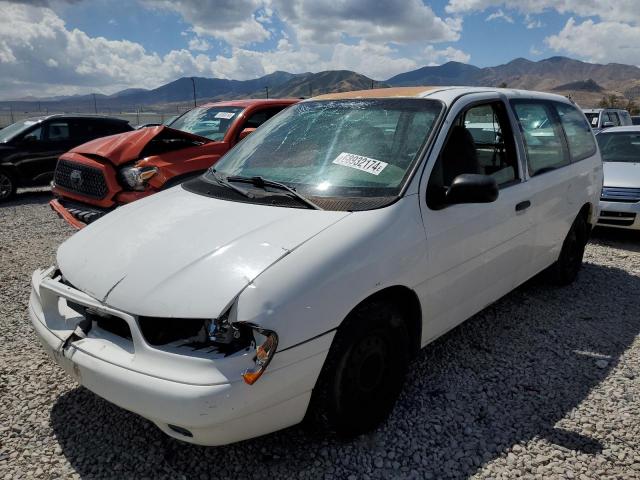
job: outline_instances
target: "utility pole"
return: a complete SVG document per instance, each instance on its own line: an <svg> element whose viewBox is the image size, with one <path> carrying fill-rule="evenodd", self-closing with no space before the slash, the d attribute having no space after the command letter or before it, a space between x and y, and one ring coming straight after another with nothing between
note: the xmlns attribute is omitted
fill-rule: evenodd
<svg viewBox="0 0 640 480"><path fill-rule="evenodd" d="M91 94L93 95L94 109L94 111L97 115L97 108L96 97L95 93Z"/></svg>
<svg viewBox="0 0 640 480"><path fill-rule="evenodd" d="M313 93L312 82L309 82L309 97L313 97Z"/></svg>
<svg viewBox="0 0 640 480"><path fill-rule="evenodd" d="M9 104L10 110L10 115L12 125L14 123L14 119L13 110L12 104Z"/></svg>
<svg viewBox="0 0 640 480"><path fill-rule="evenodd" d="M195 81L194 77L191 77L192 84L193 90L193 97L194 107L198 106L197 105L196 100L196 96Z"/></svg>
<svg viewBox="0 0 640 480"><path fill-rule="evenodd" d="M374 80L371 80L371 89L375 88L374 87Z"/></svg>
<svg viewBox="0 0 640 480"><path fill-rule="evenodd" d="M266 94L266 98L269 99L269 87L267 86L265 86Z"/></svg>

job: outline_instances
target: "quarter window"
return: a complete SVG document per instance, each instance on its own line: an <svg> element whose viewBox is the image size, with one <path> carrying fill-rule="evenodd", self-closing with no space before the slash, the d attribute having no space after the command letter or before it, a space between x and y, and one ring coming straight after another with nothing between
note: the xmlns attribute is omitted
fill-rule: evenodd
<svg viewBox="0 0 640 480"><path fill-rule="evenodd" d="M547 102L533 101L514 101L513 106L523 134L527 157L529 173L531 177L569 164L569 156L564 143L561 125L556 113Z"/></svg>
<svg viewBox="0 0 640 480"><path fill-rule="evenodd" d="M582 113L572 106L567 104L558 103L554 103L554 105L559 117L567 139L570 155L573 162L587 158L593 155L596 151L596 144L591 130Z"/></svg>

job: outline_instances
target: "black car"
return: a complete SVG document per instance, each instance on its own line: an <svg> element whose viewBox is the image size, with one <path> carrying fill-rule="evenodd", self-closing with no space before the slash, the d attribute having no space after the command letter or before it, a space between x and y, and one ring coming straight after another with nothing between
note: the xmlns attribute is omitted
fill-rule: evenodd
<svg viewBox="0 0 640 480"><path fill-rule="evenodd" d="M58 157L63 153L81 144L97 138L133 130L127 121L108 117L72 115L52 115L21 120L0 130L0 201L5 200L14 195L18 187L37 186L48 185L53 177Z"/></svg>
<svg viewBox="0 0 640 480"><path fill-rule="evenodd" d="M635 125L640 125L640 116L633 116L631 117L632 121L632 124Z"/></svg>

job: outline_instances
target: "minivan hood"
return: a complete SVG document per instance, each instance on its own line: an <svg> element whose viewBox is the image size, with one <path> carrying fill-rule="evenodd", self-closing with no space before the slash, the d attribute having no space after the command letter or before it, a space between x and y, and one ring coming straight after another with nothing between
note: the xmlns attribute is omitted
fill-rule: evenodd
<svg viewBox="0 0 640 480"><path fill-rule="evenodd" d="M169 135L173 138L182 138L204 143L209 143L213 140L201 136L174 129L160 125L162 126L147 127L115 135L99 138L83 144L70 150L70 152L86 155L96 155L107 159L116 166L139 159L143 149L155 138L162 134Z"/></svg>
<svg viewBox="0 0 640 480"><path fill-rule="evenodd" d="M309 239L348 215L348 212L324 211L258 205L221 200L190 193L179 186L119 208L81 230L61 245L57 254L58 265L67 281L79 289L115 308L132 314L161 317L210 318L221 314L227 305L263 271Z"/></svg>
<svg viewBox="0 0 640 480"><path fill-rule="evenodd" d="M635 188L640 188L640 162L636 163L622 162L603 162L604 172L604 186L612 187Z"/></svg>

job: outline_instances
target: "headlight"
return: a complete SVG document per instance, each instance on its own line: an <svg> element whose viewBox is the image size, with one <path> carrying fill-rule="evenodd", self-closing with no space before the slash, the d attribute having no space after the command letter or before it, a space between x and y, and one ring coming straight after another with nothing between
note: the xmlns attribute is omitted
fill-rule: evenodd
<svg viewBox="0 0 640 480"><path fill-rule="evenodd" d="M242 373L243 380L250 385L254 384L262 375L268 366L276 351L278 343L278 337L275 332L250 323L243 322L229 323L227 314L217 319L208 321L206 327L207 340L216 346L222 353L229 354L244 349L254 350L255 354L253 360L254 366Z"/></svg>
<svg viewBox="0 0 640 480"><path fill-rule="evenodd" d="M158 172L158 167L152 167L148 166L142 167L137 167L125 167L120 170L120 177L129 188L136 190L144 190L145 186L145 182Z"/></svg>

